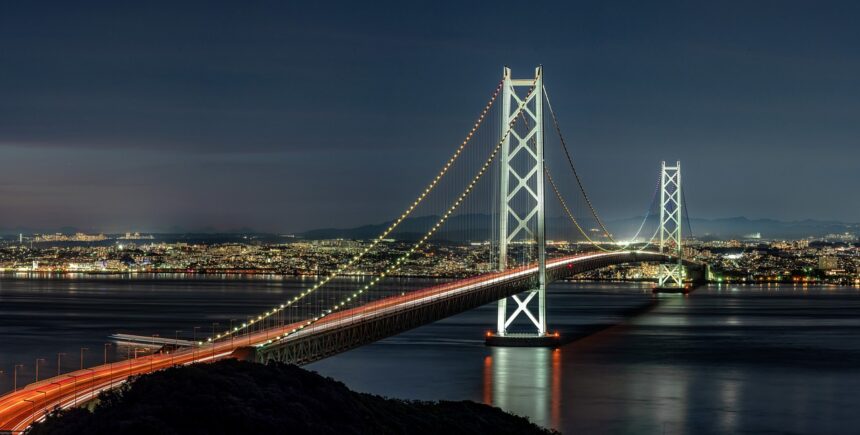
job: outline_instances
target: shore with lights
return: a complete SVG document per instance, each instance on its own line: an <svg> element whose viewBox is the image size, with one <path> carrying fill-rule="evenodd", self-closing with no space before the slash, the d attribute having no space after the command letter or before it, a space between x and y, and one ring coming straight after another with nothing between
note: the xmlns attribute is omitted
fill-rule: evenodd
<svg viewBox="0 0 860 435"><path fill-rule="evenodd" d="M256 279L313 278L331 273L374 242L370 240L329 239L307 240L289 237L285 240L244 235L186 238L176 236L171 240L138 233L127 233L113 236L80 234L48 237L33 235L0 243L0 275L7 278L24 279L65 279L81 277L122 277L140 279L177 279L200 276L233 278L246 277ZM775 283L860 285L860 241L808 239L795 240L730 240L688 241L684 256L712 265L708 281L715 283ZM462 243L434 242L409 258L395 275L400 277L441 279L462 277L495 270L497 246L485 241ZM363 258L343 276L357 278L378 274L394 258L400 257L412 247L412 241L388 239L375 245L375 253ZM580 275L576 280L621 281L653 281L658 273L657 265L643 264L613 267ZM547 246L548 255L570 255L593 249L590 244L552 240ZM512 251L523 262L534 261L530 246L513 246ZM636 248L638 243L624 242L616 245L606 244L607 249Z"/></svg>

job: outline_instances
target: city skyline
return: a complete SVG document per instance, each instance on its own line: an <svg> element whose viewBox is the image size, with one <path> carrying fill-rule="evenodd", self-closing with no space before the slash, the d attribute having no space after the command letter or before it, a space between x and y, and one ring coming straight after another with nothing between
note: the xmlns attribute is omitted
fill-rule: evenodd
<svg viewBox="0 0 860 435"><path fill-rule="evenodd" d="M858 6L835 2L822 6L791 2L719 5L538 5L533 12L541 26L511 36L502 30L513 16L505 9L473 5L438 9L422 4L385 8L271 6L235 8L225 4L119 7L106 3L90 10L57 2L6 4L0 17L0 48L5 52L0 77L0 155L6 165L0 179L6 199L0 209L0 228L78 228L105 231L168 231L173 228L286 232L383 222L395 216L455 148L507 63L520 72L542 63L585 182L605 217L619 219L643 213L636 207L647 194L654 167L662 159L684 161L691 211L699 218L731 217L860 221L855 193L858 128L846 114L855 110L860 66L851 59L858 32L850 19Z"/></svg>

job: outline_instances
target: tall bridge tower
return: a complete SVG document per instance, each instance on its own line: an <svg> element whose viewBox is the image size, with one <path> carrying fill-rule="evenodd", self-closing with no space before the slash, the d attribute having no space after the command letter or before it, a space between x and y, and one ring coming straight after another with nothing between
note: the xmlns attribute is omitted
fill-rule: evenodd
<svg viewBox="0 0 860 435"><path fill-rule="evenodd" d="M683 254L682 237L682 199L681 164L678 160L674 166L668 166L664 160L661 165L660 208L659 232L660 236L660 252L675 256L678 261L671 264L661 264L656 291L661 292L681 292L685 291L684 278L684 270L681 258Z"/></svg>
<svg viewBox="0 0 860 435"><path fill-rule="evenodd" d="M488 334L487 341L488 345L535 346L545 346L555 342L556 337L547 334L546 317L546 276L544 182L543 79L541 66L535 69L534 79L512 79L510 68L505 67L502 91L502 109L501 136L504 140L500 155L499 254L498 268L503 271L509 267L508 256L510 247L525 236L532 236L536 246L539 272L533 289L510 298L517 306L511 311L508 307L508 297L498 301L497 324L495 333ZM529 321L533 331L512 333L508 329L519 317L526 317ZM518 128L509 128L515 123Z"/></svg>

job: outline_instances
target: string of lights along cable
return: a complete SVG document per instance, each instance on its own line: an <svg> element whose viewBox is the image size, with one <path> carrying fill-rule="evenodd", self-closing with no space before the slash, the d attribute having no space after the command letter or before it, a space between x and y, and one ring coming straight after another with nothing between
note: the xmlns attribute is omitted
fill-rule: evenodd
<svg viewBox="0 0 860 435"><path fill-rule="evenodd" d="M274 307L269 311L260 314L254 319L235 327L231 330L207 338L207 341L226 339L235 334L240 332L256 323L284 310L322 287L351 268L374 248L383 241L404 221L409 217L412 213L428 196L445 176L461 155L483 123L498 97L503 84L501 80L469 132L450 158L446 162L440 171L402 214L396 219L364 249L340 267L326 276L311 287L303 291L284 303Z"/></svg>
<svg viewBox="0 0 860 435"><path fill-rule="evenodd" d="M485 122L501 91L504 79L497 86L469 132L439 172L408 207L383 231L366 246L335 270L327 274L312 286L300 292L285 302L266 311L231 329L207 338L207 342L227 339L275 316L281 316L284 311L311 295L331 284L336 285L333 281L347 273L389 236L405 221L411 216L434 191L456 163ZM605 225L588 195L581 178L575 166L571 153L562 133L558 118L551 105L546 87L542 86L542 92L552 119L554 130L583 203L582 209L587 209L608 242L602 242L593 238L572 211L551 174L549 168L545 168L545 176L563 210L564 214L582 238L594 248L603 252L613 252L636 248L630 243L619 243ZM341 308L366 292L405 263L439 228L434 225L416 245L395 261L393 265L385 270L355 291L345 290L348 296L313 315L297 330L303 329L336 310ZM525 264L535 259L535 253L521 248L517 264ZM649 209L637 231L629 240L634 242L643 230L647 221L654 214ZM523 115L529 111L525 104L521 104L517 116L527 124L527 120ZM514 130L515 124L511 123L500 143ZM441 226L452 214L446 212L437 224ZM655 231L655 235L645 241L646 248L652 244L659 231ZM343 293L344 289L339 287L332 291L333 295ZM534 234L534 228L526 227L523 229ZM321 299L332 299L332 295L325 295ZM481 177L487 171L482 168ZM494 149L493 157L498 149Z"/></svg>
<svg viewBox="0 0 860 435"><path fill-rule="evenodd" d="M344 298L322 312L293 329L269 340L264 344L270 344L277 340L285 338L315 324L317 322L333 312L340 309L357 297L365 293L384 278L398 269L404 262L424 245L445 223L469 195L480 180L491 166L503 144L516 125L516 116L509 124L506 131L478 171L463 191L428 232L421 237L405 254L394 261L392 265L376 276L368 283L350 295ZM523 101L518 108L518 112L525 110L525 104ZM533 88L529 90L529 95L533 90Z"/></svg>

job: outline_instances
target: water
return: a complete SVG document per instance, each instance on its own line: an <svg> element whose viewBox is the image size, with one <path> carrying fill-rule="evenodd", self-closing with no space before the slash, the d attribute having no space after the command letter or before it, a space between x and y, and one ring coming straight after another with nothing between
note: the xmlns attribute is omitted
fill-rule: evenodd
<svg viewBox="0 0 860 435"><path fill-rule="evenodd" d="M784 286L714 286L702 288L688 297L654 298L645 286L633 284L561 283L552 286L548 296L550 326L566 337L586 336L557 350L484 347L481 337L495 319L494 306L486 306L307 366L356 390L393 397L428 400L472 400L492 404L568 433L792 433L839 434L860 432L860 415L853 409L860 394L860 288ZM63 369L77 367L81 347L89 348L83 355L89 363L101 362L107 335L117 331L172 336L177 328L190 337L194 325L211 330L211 323L241 318L285 299L311 281L290 278L272 281L238 278L234 279L119 280L0 280L0 369L10 373L15 362L26 364L20 379L32 380L35 358L46 358L41 370L56 372L56 352L65 352ZM11 388L9 376L0 375L0 390ZM111 359L126 356L109 347ZM411 285L422 286L427 281L415 280Z"/></svg>

